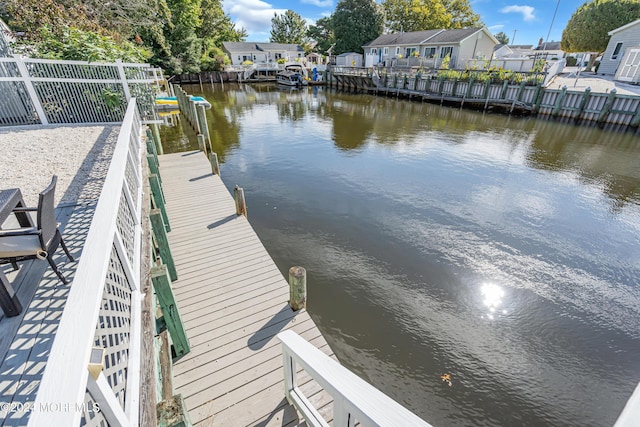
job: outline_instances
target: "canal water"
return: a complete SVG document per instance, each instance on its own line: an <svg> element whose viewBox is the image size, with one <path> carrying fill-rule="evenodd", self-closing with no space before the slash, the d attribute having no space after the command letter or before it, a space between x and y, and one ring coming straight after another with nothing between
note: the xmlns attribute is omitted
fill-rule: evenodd
<svg viewBox="0 0 640 427"><path fill-rule="evenodd" d="M214 146L222 161L222 177L229 189L237 184L245 189L250 221L281 270L300 264L308 271L309 311L342 363L435 426L612 426L640 378L640 138L636 135L526 118L505 116L373 96L338 93L318 88L289 92L266 86L224 86L187 86L188 93L204 95L214 106L207 113ZM161 129L167 152L196 149L195 136L174 116L175 126ZM451 386L440 377L449 373Z"/></svg>

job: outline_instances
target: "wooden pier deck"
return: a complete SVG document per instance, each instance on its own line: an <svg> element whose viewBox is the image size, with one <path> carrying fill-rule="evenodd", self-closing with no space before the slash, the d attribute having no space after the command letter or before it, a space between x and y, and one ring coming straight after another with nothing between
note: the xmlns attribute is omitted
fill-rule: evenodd
<svg viewBox="0 0 640 427"><path fill-rule="evenodd" d="M289 286L245 217L236 215L234 201L219 176L212 175L209 163L201 152L188 152L160 156L161 173L171 230L168 234L179 277L173 284L177 302L191 346L191 352L175 363L173 372L175 392L183 395L193 425L201 426L287 426L306 425L284 398L281 344L275 336L284 329L292 329L327 354L334 355L306 310L294 313L288 306ZM316 383L304 375L299 378L300 387L328 422L332 417L332 399Z"/></svg>

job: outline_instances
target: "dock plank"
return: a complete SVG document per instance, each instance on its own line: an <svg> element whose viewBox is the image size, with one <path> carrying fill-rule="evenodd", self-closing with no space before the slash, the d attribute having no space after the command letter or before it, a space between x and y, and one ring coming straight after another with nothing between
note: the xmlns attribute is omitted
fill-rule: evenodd
<svg viewBox="0 0 640 427"><path fill-rule="evenodd" d="M333 353L307 311L294 312L288 307L289 286L245 217L235 215L235 202L219 177L211 174L209 163L200 152L159 155L167 211L171 226L168 236L179 277L172 285L191 346L191 352L176 362L173 369L175 392L183 395L193 424L199 426L251 425L270 426L286 426L306 425L284 397L281 345L275 336L284 329L292 329L333 358ZM300 384L309 390L309 396L330 418L332 398L305 377Z"/></svg>

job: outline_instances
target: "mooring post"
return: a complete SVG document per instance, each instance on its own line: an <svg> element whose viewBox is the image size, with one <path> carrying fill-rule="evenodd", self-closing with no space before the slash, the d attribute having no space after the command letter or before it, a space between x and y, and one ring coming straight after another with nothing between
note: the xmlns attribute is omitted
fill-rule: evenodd
<svg viewBox="0 0 640 427"><path fill-rule="evenodd" d="M243 215L247 218L247 209L244 194L244 192L242 188L236 185L234 189L234 196L236 207L236 212L238 216Z"/></svg>
<svg viewBox="0 0 640 427"><path fill-rule="evenodd" d="M306 308L307 293L306 284L306 269L300 266L290 267L289 272L290 298L289 303L290 307L295 311Z"/></svg>
<svg viewBox="0 0 640 427"><path fill-rule="evenodd" d="M200 134L198 134L197 137L199 150L205 152L205 154L206 154L204 138L205 138L204 135Z"/></svg>
<svg viewBox="0 0 640 427"><path fill-rule="evenodd" d="M205 141L206 152L209 152L211 149L211 143L207 120L206 116L205 105L197 105L197 115L200 126L201 133L204 135Z"/></svg>
<svg viewBox="0 0 640 427"><path fill-rule="evenodd" d="M212 173L215 175L220 176L220 168L217 153L213 152L209 153L209 158L212 170Z"/></svg>

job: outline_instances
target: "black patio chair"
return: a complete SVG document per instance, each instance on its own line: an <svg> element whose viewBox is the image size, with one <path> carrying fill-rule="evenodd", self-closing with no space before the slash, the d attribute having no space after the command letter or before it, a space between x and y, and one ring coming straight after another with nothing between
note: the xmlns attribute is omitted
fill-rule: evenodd
<svg viewBox="0 0 640 427"><path fill-rule="evenodd" d="M64 284L68 283L67 279L62 275L53 259L58 246L62 247L69 260L74 261L63 240L55 217L54 194L58 176L54 175L49 186L39 194L38 208L16 208L13 212L37 211L37 227L25 227L17 229L0 230L0 263L10 263L17 268L17 262L33 259L46 259L56 274Z"/></svg>

